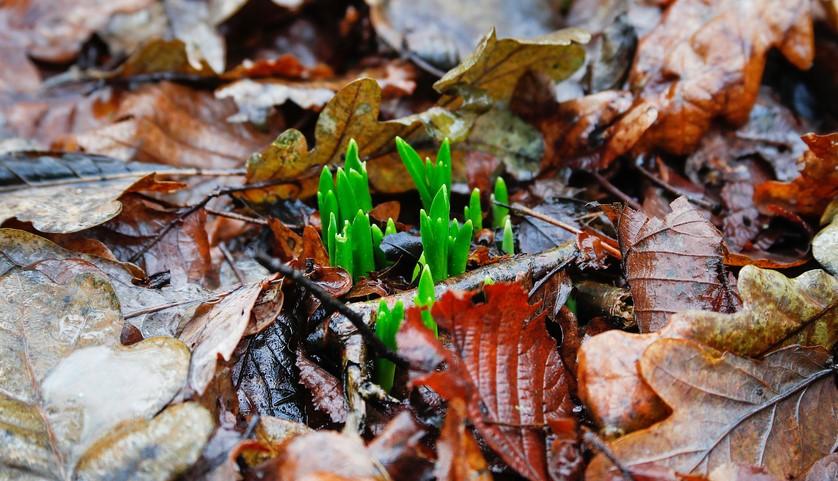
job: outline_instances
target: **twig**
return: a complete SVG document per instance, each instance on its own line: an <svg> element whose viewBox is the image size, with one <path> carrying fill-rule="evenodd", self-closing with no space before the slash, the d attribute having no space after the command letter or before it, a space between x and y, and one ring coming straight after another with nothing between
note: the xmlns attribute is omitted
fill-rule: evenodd
<svg viewBox="0 0 838 481"><path fill-rule="evenodd" d="M539 212L517 203L510 205L495 201L495 204L505 207L524 215L538 219L572 233L578 235L585 233L593 235L599 238L602 242L603 249L611 256L618 260L622 260L622 255L619 250L610 244L609 239L601 237L602 235L594 231L584 231L564 222Z"/></svg>
<svg viewBox="0 0 838 481"><path fill-rule="evenodd" d="M684 196L689 201L699 206L712 211L718 207L715 203L710 202L692 193L674 186L659 178L641 166L639 165L634 165L634 168L653 183L675 195Z"/></svg>
<svg viewBox="0 0 838 481"><path fill-rule="evenodd" d="M221 211L209 208L205 208L205 210L208 214L213 215L220 217L224 217L249 223L267 226L268 222L267 220L253 217L246 216L238 213L225 211Z"/></svg>
<svg viewBox="0 0 838 481"><path fill-rule="evenodd" d="M180 223L190 215L202 208L212 199L217 197L245 191L265 188L288 183L288 179L274 179L236 187L230 187L216 190L216 191L206 195L200 202L186 208L177 217L171 221L157 233L154 237L129 259L129 262L137 263L142 256L155 245L176 225Z"/></svg>
<svg viewBox="0 0 838 481"><path fill-rule="evenodd" d="M623 192L611 183L607 179L597 172L593 171L591 173L594 177L607 191L621 200L637 211L642 210L642 206L636 201Z"/></svg>
<svg viewBox="0 0 838 481"><path fill-rule="evenodd" d="M299 284L313 294L327 309L338 312L350 321L367 342L371 344L378 355L392 362L398 366L404 368L408 367L408 362L396 353L391 350L377 337L372 329L366 324L362 315L350 308L345 304L337 299L317 284L304 276L302 272L272 258L263 253L257 253L257 259L267 264L273 269L279 272L289 279Z"/></svg>
<svg viewBox="0 0 838 481"><path fill-rule="evenodd" d="M614 454L602 439L595 433L584 427L583 441L595 450L601 452L614 466L618 468L622 475L624 481L635 481L635 479L631 472Z"/></svg>
<svg viewBox="0 0 838 481"><path fill-rule="evenodd" d="M624 327L631 327L635 325L633 306L630 304L631 296L629 290L594 281L584 280L574 284L577 294L577 298L580 303L593 308L598 312L622 319Z"/></svg>
<svg viewBox="0 0 838 481"><path fill-rule="evenodd" d="M218 246L225 260L231 268L235 276L241 285L245 285L245 277L236 264L235 261L230 252L223 241Z"/></svg>

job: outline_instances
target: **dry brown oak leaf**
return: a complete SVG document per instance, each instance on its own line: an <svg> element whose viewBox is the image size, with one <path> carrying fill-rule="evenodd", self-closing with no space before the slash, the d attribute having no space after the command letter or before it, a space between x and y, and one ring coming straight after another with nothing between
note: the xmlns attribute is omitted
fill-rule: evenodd
<svg viewBox="0 0 838 481"><path fill-rule="evenodd" d="M658 25L640 40L629 78L630 91L635 92L635 109L648 109L650 105L658 111L657 119L641 138L639 145L643 150L661 149L674 154L686 154L694 150L714 119L721 119L732 124L744 124L756 100L769 49L777 48L790 63L800 69L809 69L814 58L814 46L811 3L807 0L676 0L669 6ZM633 129L632 122L618 122L615 135L619 136L621 131Z"/></svg>
<svg viewBox="0 0 838 481"><path fill-rule="evenodd" d="M727 354L689 340L677 339L660 339L646 349L639 363L640 374L673 411L671 416L647 429L624 436L610 445L613 455L629 468L648 463L657 463L679 472L705 476L720 465L731 463L759 466L781 479L793 479L803 475L816 461L830 453L838 440L838 393L828 352L820 348L793 346L772 353L759 362ZM598 454L586 470L586 481L612 480L617 468L603 455Z"/></svg>
<svg viewBox="0 0 838 481"><path fill-rule="evenodd" d="M625 274L631 289L636 319L641 332L651 332L659 330L673 313L691 309L731 312L738 303L728 285L724 269L721 233L683 196L670 203L672 211L664 218L650 218L642 212L625 207L619 218L618 231Z"/></svg>
<svg viewBox="0 0 838 481"><path fill-rule="evenodd" d="M484 440L509 466L532 481L563 479L556 474L566 466L560 465L559 456L548 448L547 437L552 435L551 423L569 418L572 406L568 387L572 380L563 365L555 341L547 332L543 315L535 315L538 305L529 305L527 294L519 285L503 283L484 287L485 302L478 301L479 292L462 293L448 292L434 304L432 315L441 328L449 333L450 348L446 349L422 324L418 309L408 311L406 323L397 336L399 351L415 365L431 371L444 360L448 366L448 371L434 372L414 380L414 384L425 384L447 399L466 399L468 416Z"/></svg>
<svg viewBox="0 0 838 481"><path fill-rule="evenodd" d="M614 330L597 335L586 341L580 350L578 371L579 393L591 416L608 436L618 435L644 428L664 418L669 413L663 402L641 378L637 364L646 348L660 338L682 338L695 340L714 348L743 356L756 357L787 345L796 344L832 348L838 340L838 279L821 270L811 270L791 280L777 271L748 266L741 270L737 284L744 306L739 312L728 314L706 311L688 311L674 314L667 325L656 333L636 334Z"/></svg>

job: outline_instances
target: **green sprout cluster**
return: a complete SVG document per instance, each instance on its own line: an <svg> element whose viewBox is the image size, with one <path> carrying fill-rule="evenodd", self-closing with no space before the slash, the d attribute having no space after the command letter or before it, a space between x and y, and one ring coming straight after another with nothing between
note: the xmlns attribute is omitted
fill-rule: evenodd
<svg viewBox="0 0 838 481"><path fill-rule="evenodd" d="M423 206L426 210L430 209L434 198L437 192L444 186L450 193L452 181L452 169L450 143L448 139L444 140L439 148L435 162L428 159L422 160L418 153L409 144L399 137L396 137L396 148L402 160L418 191Z"/></svg>
<svg viewBox="0 0 838 481"><path fill-rule="evenodd" d="M423 255L425 263L430 269L434 281L438 282L447 278L451 275L458 275L465 272L470 248L473 229L472 221L468 220L462 225L455 219L450 219L450 205L447 189L443 186L436 194L431 205L430 212L420 211L420 235L423 248Z"/></svg>
<svg viewBox="0 0 838 481"><path fill-rule="evenodd" d="M384 301L381 301L377 310L375 328L376 335L382 342L386 346L393 351L397 351L396 335L403 321L405 312L403 303L399 301L390 309ZM376 381L384 390L389 392L392 388L395 374L395 363L381 357L376 360Z"/></svg>
<svg viewBox="0 0 838 481"><path fill-rule="evenodd" d="M366 164L360 161L357 143L352 139L348 145L345 160L345 168L338 168L334 178L326 166L321 173L317 194L318 206L322 223L325 227L322 232L332 266L340 266L349 273L355 281L386 264L386 259L379 246L385 236L396 232L395 222L389 219L383 232L378 226L370 223L369 212L372 208Z"/></svg>

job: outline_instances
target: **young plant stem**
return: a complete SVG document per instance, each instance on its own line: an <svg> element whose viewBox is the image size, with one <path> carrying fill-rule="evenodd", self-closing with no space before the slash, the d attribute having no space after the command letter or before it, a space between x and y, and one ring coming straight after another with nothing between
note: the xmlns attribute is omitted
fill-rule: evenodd
<svg viewBox="0 0 838 481"><path fill-rule="evenodd" d="M499 176L496 180L491 200L492 200L492 219L494 228L498 229L503 228L505 219L509 214L509 208L504 206L509 204L508 190L505 182L503 178Z"/></svg>

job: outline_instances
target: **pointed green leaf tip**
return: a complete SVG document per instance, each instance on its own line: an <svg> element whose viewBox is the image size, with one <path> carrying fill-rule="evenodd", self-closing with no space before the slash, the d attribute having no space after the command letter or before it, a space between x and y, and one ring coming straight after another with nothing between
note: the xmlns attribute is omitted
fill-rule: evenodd
<svg viewBox="0 0 838 481"><path fill-rule="evenodd" d="M417 292L414 302L416 306L422 308L422 315L423 324L431 330L438 338L438 327L431 314L430 310L435 300L433 275L430 267L426 264L423 268L419 281Z"/></svg>
<svg viewBox="0 0 838 481"><path fill-rule="evenodd" d="M395 140L397 150L408 173L411 177L416 187L423 205L426 210L430 209L434 196L444 186L450 193L452 178L452 168L450 142L447 138L440 145L435 162L427 158L424 162L418 153L409 144L399 137Z"/></svg>
<svg viewBox="0 0 838 481"><path fill-rule="evenodd" d="M480 191L478 188L474 188L471 193L468 206L464 209L464 218L471 220L475 232L479 231L483 228L482 219L482 209L480 199Z"/></svg>
<svg viewBox="0 0 838 481"><path fill-rule="evenodd" d="M501 248L503 252L509 255L514 255L514 240L512 226L511 222L509 217L507 216L504 223L503 232L502 243Z"/></svg>
<svg viewBox="0 0 838 481"><path fill-rule="evenodd" d="M503 228L504 226L505 219L509 214L509 208L495 204L496 201L509 206L509 197L506 184L503 178L499 176L496 180L492 197L493 226L496 228Z"/></svg>

